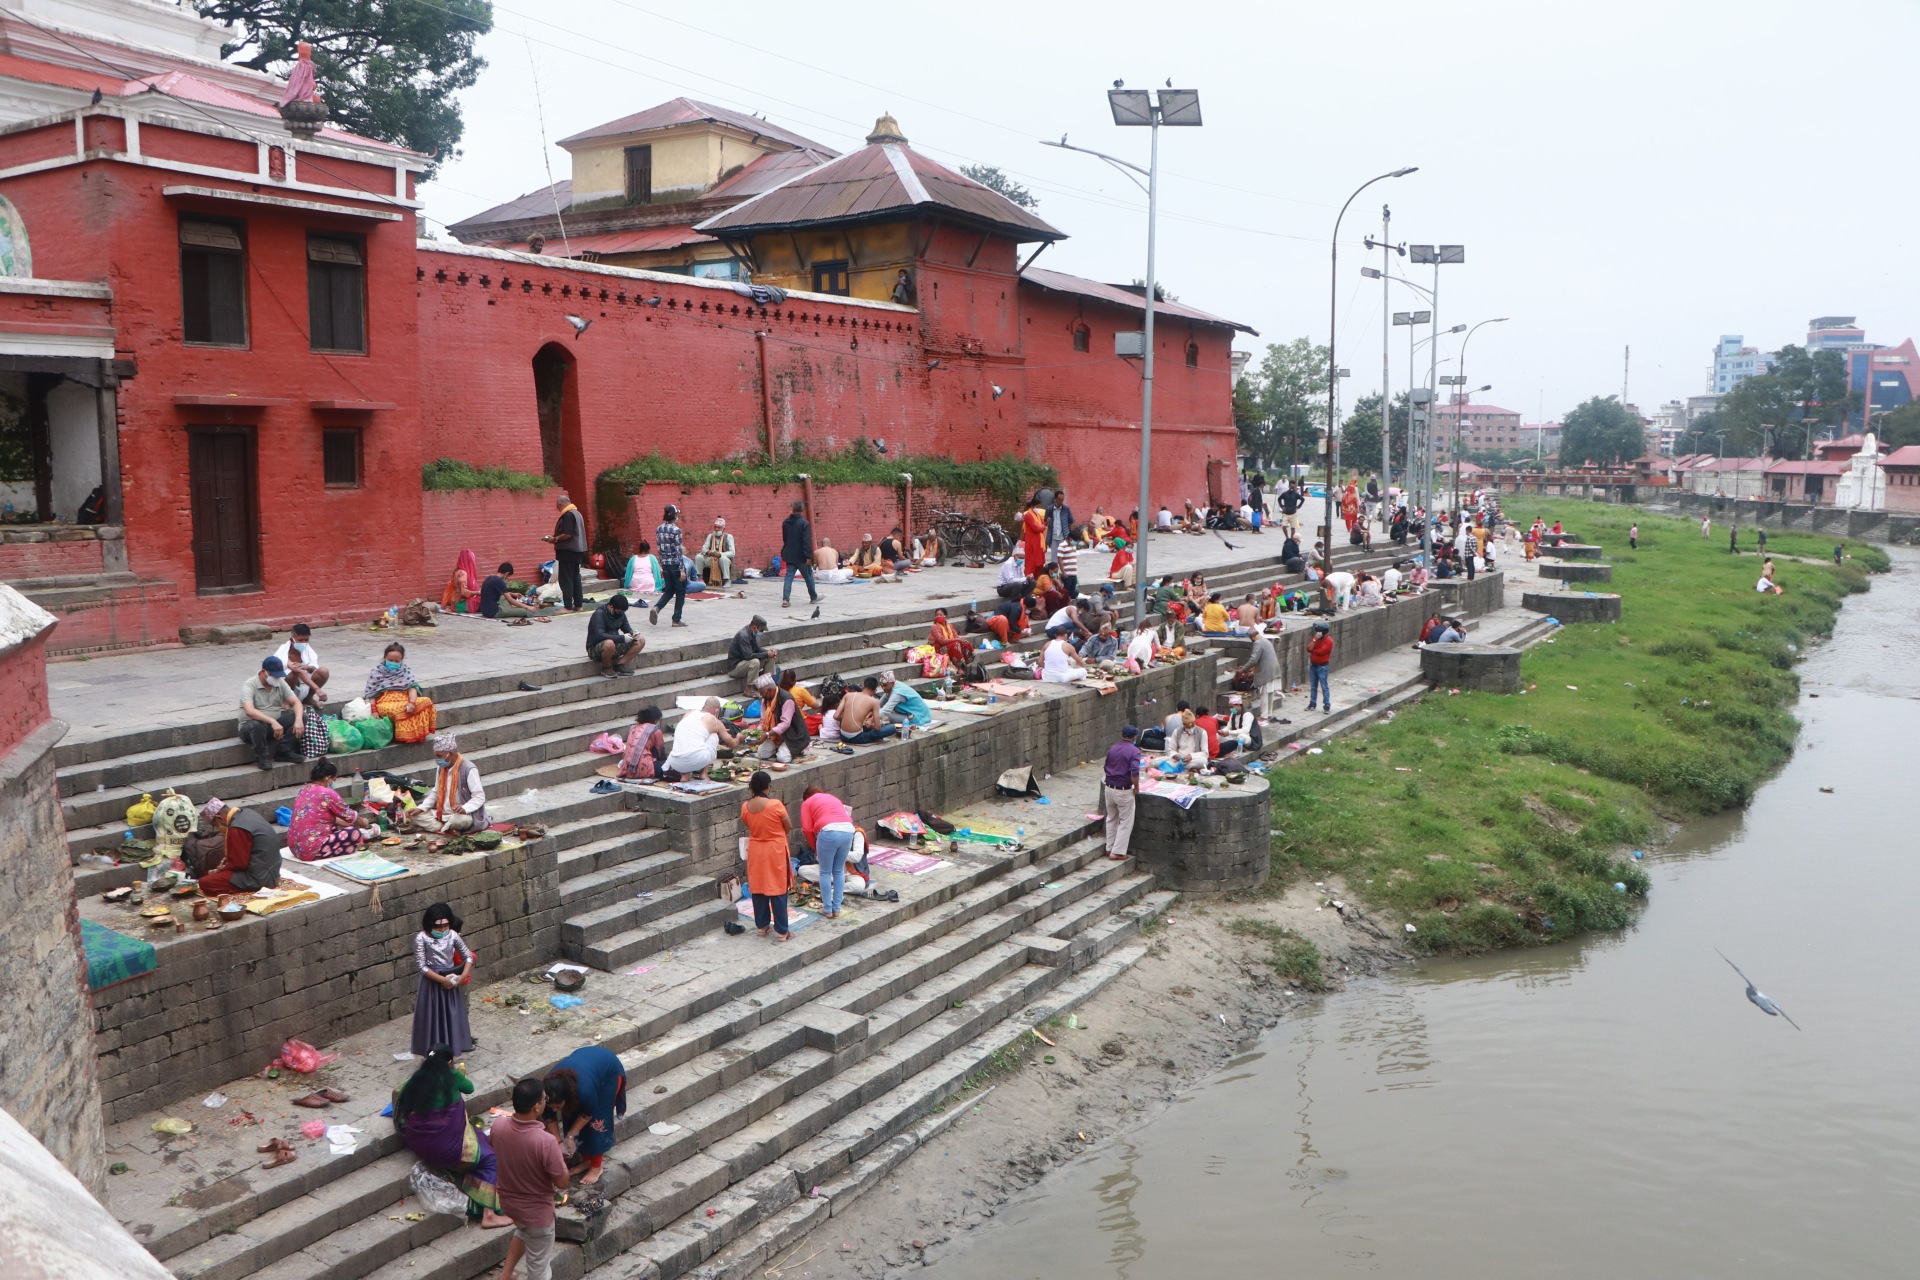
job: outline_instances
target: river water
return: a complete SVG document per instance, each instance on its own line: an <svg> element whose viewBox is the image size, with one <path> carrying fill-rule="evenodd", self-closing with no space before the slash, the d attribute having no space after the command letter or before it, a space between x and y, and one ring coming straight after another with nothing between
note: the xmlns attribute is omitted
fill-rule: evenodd
<svg viewBox="0 0 1920 1280"><path fill-rule="evenodd" d="M1896 569L1844 608L1835 638L1804 662L1800 750L1746 811L1694 824L1647 861L1655 889L1639 924L1622 934L1520 953L1437 963L1357 986L1277 1028L1151 1124L1045 1179L934 1271L944 1280L1060 1280L1373 1275L1433 1280L1538 1277L1882 1277L1920 1273L1920 1090L1920 970L1914 951L1920 905L1920 556L1896 551ZM1804 1030L1755 1009L1716 948L1734 959Z"/></svg>

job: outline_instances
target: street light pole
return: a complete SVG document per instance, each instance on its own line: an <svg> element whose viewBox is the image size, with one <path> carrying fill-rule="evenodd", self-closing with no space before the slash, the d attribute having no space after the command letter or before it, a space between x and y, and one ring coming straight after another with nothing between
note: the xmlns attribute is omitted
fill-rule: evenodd
<svg viewBox="0 0 1920 1280"><path fill-rule="evenodd" d="M1134 620L1136 625L1145 620L1149 580L1147 532L1154 518L1151 502L1151 446L1155 340L1158 135L1161 125L1199 127L1202 123L1197 91L1166 88L1157 92L1125 89L1119 79L1107 96L1115 125L1150 127L1150 160L1147 169L1094 150L1069 144L1064 133L1058 142L1043 140L1042 144L1090 154L1122 170L1145 175L1148 202L1146 271L1143 304L1143 349L1140 469L1135 565Z"/></svg>
<svg viewBox="0 0 1920 1280"><path fill-rule="evenodd" d="M1337 360L1338 234L1345 212L1362 192L1379 181L1403 177L1416 171L1418 166L1408 166L1376 176L1356 188L1343 204L1337 217L1330 243L1331 260L1328 389L1329 396L1327 433L1324 443L1327 461L1325 515L1323 535L1323 574L1332 572L1333 564L1333 518L1335 474L1337 459L1337 420L1336 416Z"/></svg>
<svg viewBox="0 0 1920 1280"><path fill-rule="evenodd" d="M1463 430L1466 401L1464 398L1456 415L1456 426L1452 450L1454 467L1453 486L1453 503L1456 511L1459 507L1460 451L1460 438ZM1459 374L1463 397L1470 398L1472 393L1466 391L1465 354L1473 333L1486 324L1506 322L1508 317L1497 317L1477 323L1468 330L1461 347L1459 361Z"/></svg>
<svg viewBox="0 0 1920 1280"><path fill-rule="evenodd" d="M1422 549L1425 563L1432 564L1432 543L1434 468L1433 432L1437 407L1438 365L1438 340L1431 345L1428 390L1426 446L1422 460L1422 503L1426 516L1423 526ZM1435 338L1439 333L1438 290L1441 264L1464 264L1464 245L1409 245L1409 264L1431 264L1434 268L1434 283L1429 299L1434 318Z"/></svg>

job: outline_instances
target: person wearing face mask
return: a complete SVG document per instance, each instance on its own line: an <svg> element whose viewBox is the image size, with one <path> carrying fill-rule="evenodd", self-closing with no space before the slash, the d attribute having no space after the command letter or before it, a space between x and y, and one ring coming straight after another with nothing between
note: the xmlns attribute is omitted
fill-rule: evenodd
<svg viewBox="0 0 1920 1280"><path fill-rule="evenodd" d="M407 822L412 829L438 833L456 833L484 830L488 825L485 795L477 766L459 752L456 737L450 733L435 734L433 745L437 770L431 798L408 813Z"/></svg>
<svg viewBox="0 0 1920 1280"><path fill-rule="evenodd" d="M471 982L475 956L458 932L461 921L444 901L431 904L423 915L421 930L414 939L414 954L420 973L412 1026L411 1051L423 1059L436 1046L446 1046L456 1058L473 1047L465 990Z"/></svg>
<svg viewBox="0 0 1920 1280"><path fill-rule="evenodd" d="M383 660L372 669L366 680L363 696L376 716L393 720L395 742L419 743L433 733L437 723L434 703L425 694L405 660L405 647L394 641L383 652Z"/></svg>
<svg viewBox="0 0 1920 1280"><path fill-rule="evenodd" d="M337 793L332 784L338 770L331 760L321 758L310 769L310 783L296 795L286 846L299 860L308 862L357 853L367 840L371 818L363 814L358 815Z"/></svg>

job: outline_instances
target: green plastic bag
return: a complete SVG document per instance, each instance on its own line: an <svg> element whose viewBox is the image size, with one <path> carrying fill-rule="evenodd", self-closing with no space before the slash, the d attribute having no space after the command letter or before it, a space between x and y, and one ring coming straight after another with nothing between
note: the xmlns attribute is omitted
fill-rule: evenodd
<svg viewBox="0 0 1920 1280"><path fill-rule="evenodd" d="M327 717L326 725L331 753L343 754L361 750L363 746L361 733L355 724L333 717Z"/></svg>
<svg viewBox="0 0 1920 1280"><path fill-rule="evenodd" d="M392 744L394 735L393 722L389 719L377 716L370 719L354 722L352 727L358 731L362 747L369 750L382 748Z"/></svg>

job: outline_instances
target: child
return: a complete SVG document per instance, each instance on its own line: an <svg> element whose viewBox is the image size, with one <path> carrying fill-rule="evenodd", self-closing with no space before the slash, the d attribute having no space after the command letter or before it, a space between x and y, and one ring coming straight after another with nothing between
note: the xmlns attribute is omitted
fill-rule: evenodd
<svg viewBox="0 0 1920 1280"><path fill-rule="evenodd" d="M420 971L412 1028L411 1051L423 1058L437 1045L449 1046L456 1058L473 1047L465 991L470 982L476 956L459 935L460 920L445 902L436 902L427 908L414 942L414 955Z"/></svg>

